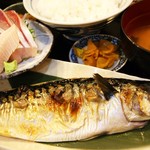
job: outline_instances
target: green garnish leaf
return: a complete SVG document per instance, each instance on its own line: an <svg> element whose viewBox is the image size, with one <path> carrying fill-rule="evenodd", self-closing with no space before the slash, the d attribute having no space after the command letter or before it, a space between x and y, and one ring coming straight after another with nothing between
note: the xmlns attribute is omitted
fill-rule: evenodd
<svg viewBox="0 0 150 150"><path fill-rule="evenodd" d="M16 60L15 60L11 62L4 62L4 67L6 75L7 74L9 74L16 70L18 65Z"/></svg>

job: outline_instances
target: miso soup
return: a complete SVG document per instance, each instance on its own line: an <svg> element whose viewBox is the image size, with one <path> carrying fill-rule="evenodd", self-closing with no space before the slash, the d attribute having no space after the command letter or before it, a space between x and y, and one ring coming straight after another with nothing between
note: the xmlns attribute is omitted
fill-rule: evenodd
<svg viewBox="0 0 150 150"><path fill-rule="evenodd" d="M150 51L150 25L146 25L146 26L137 27L137 28L131 30L133 31L130 31L129 37L136 43L140 46Z"/></svg>

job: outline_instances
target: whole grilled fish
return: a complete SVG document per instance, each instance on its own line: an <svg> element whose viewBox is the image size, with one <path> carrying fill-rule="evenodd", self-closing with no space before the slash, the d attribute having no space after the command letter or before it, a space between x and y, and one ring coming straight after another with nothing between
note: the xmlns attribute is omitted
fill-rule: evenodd
<svg viewBox="0 0 150 150"><path fill-rule="evenodd" d="M150 82L144 81L135 81L119 79L105 79L95 73L94 78L80 79L65 79L56 81L52 81L35 85L24 86L5 92L0 92L0 135L19 138L34 141L49 142L72 141L90 139L105 134L111 134L123 132L142 127L147 124L147 123L150 118Z"/></svg>

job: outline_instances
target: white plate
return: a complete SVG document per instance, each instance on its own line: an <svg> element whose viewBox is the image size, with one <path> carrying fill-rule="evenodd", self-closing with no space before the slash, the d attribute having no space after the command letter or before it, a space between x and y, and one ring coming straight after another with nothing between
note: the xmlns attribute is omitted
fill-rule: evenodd
<svg viewBox="0 0 150 150"><path fill-rule="evenodd" d="M35 34L35 41L38 46L38 53L34 58L30 58L25 60L20 63L19 64L17 70L16 70L13 72L9 74L7 74L4 72L0 74L0 79L4 79L12 77L20 74L32 68L37 65L50 53L54 38L52 32L45 26L35 21L29 21L29 25L33 30L34 28Z"/></svg>
<svg viewBox="0 0 150 150"><path fill-rule="evenodd" d="M48 75L54 76L62 78L84 78L93 77L94 72L95 73L99 73L102 76L108 78L120 78L134 80L150 80L148 79L142 78L125 74L123 73L113 71L99 68L86 65L74 63L72 63L64 61L52 59L47 59L44 61L39 65L31 70L32 71L42 73Z"/></svg>

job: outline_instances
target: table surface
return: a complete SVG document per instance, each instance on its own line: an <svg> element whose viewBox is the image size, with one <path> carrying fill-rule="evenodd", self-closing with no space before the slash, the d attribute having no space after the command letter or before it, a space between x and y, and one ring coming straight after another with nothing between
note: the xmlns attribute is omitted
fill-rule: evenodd
<svg viewBox="0 0 150 150"><path fill-rule="evenodd" d="M48 57L55 59L66 61L69 61L69 51L74 42L75 41L71 41L65 38L62 34L57 31L53 29L50 29L54 35L54 43L52 47L51 52ZM112 35L117 37L121 39L120 32L121 31L120 22L121 15L120 15L112 22L106 25L99 33ZM127 73L125 74L133 75L146 78L150 78L149 75L144 72L135 64L133 62L127 61L123 68L122 68L117 72ZM17 2L21 2L21 0L4 0L0 2L0 8L3 9L8 6L12 4Z"/></svg>

